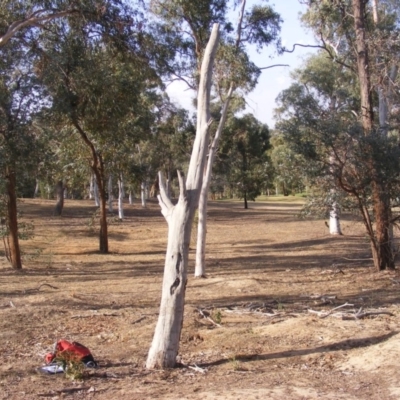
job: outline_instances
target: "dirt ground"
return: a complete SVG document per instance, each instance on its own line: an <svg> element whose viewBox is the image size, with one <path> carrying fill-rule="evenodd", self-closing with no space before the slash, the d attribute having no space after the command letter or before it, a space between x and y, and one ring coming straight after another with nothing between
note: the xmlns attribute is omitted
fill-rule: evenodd
<svg viewBox="0 0 400 400"><path fill-rule="evenodd" d="M97 235L89 223L95 209L91 201L66 201L63 218L52 217L54 201L23 199L20 205L23 221L35 221L35 238L21 243L24 253L24 272L18 275L9 267L0 249L0 399L220 399L286 399L400 399L400 278L397 272L376 273L373 269L368 245L360 223L345 215L342 221L344 236L331 238L323 220L304 221L297 218L300 203L276 201L250 203L250 210L244 210L240 202L210 202L209 214L207 264L207 279L193 279L193 249L186 296L185 317L179 354L180 368L163 371L147 371L144 366L157 319L166 243L166 224L155 201L143 210L138 204L126 205L126 219L122 223L110 217L110 255L99 255ZM55 341L62 338L82 343L90 348L100 365L98 369L87 371L83 381L72 381L62 374L50 375L39 372L45 353L51 350ZM363 318L362 312L376 312Z"/></svg>

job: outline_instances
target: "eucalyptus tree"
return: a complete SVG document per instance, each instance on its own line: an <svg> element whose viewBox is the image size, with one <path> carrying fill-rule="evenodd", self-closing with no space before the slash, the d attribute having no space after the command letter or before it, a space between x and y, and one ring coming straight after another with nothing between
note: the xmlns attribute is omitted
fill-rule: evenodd
<svg viewBox="0 0 400 400"><path fill-rule="evenodd" d="M294 74L296 81L290 88L282 92L278 98L278 108L277 113L280 119L277 128L284 135L291 150L300 155L298 159L298 169L304 171L310 184L314 186L314 196L309 197L309 203L305 211L331 211L333 202L340 203L343 208L358 211L362 217L373 251L376 245L373 209L373 180L377 179L389 189L388 196L394 196L398 188L396 182L400 166L398 140L395 136L384 138L377 132L366 137L357 117L360 110L360 105L356 82L352 73L338 64L326 63L325 57L321 54L310 58L306 63L305 67ZM326 83L334 77L330 85ZM323 75L326 80L320 80ZM321 70L326 72L320 75Z"/></svg>
<svg viewBox="0 0 400 400"><path fill-rule="evenodd" d="M276 191L280 190L281 193L285 196L292 194L296 191L301 191L304 187L304 176L303 169L300 167L301 163L299 159L300 155L291 149L290 144L285 141L281 134L277 137L271 138L271 144L272 148L268 152L274 172L273 177L273 182L275 183Z"/></svg>
<svg viewBox="0 0 400 400"><path fill-rule="evenodd" d="M62 23L69 23L71 28L84 25L91 28L97 39L106 31L124 40L124 31L125 24L130 27L137 22L134 18L136 11L129 15L117 11L121 9L123 3L116 0L109 2L106 6L96 0L80 0L72 2L64 0L33 0L28 2L9 0L1 0L0 5L0 47L1 57L0 68L2 76L2 99L3 115L2 128L3 140L1 144L5 154L1 161L5 167L4 172L5 182L3 186L6 191L7 207L9 213L14 215L8 217L12 263L15 268L21 268L20 254L18 239L18 224L16 214L16 199L15 186L19 183L16 174L22 159L22 154L27 155L27 149L34 150L34 145L27 146L22 151L23 144L32 140L32 115L38 112L39 108L49 106L49 99L38 84L33 84L32 77L43 69L43 63L46 59L43 49L44 30L50 36L58 40L54 27ZM39 164L37 160L30 170L36 170ZM37 61L39 52L42 57L41 61ZM123 40L119 40L119 47L122 47ZM10 145L13 140L19 145ZM93 43L97 40L92 35ZM31 168L26 166L26 171ZM29 160L35 159L31 156Z"/></svg>
<svg viewBox="0 0 400 400"><path fill-rule="evenodd" d="M229 2L218 0L210 0L199 2L194 2L190 0L178 1L157 0L152 2L154 12L163 22L160 29L166 34L167 41L177 46L180 56L170 70L172 79L180 79L187 83L189 87L196 91L198 86L199 66L210 27L213 22L221 23L221 41L216 60L214 75L214 97L221 105L218 123L210 147L207 164L204 174L203 185L200 197L195 276L205 276L205 248L206 226L207 200L212 174L212 166L218 147L218 143L222 134L232 96L242 96L254 88L261 70L250 60L246 45L254 45L259 51L266 45L279 43L280 17L269 5L255 4L250 9L246 8L246 0ZM239 11L238 21L236 25L229 19L230 11L237 7Z"/></svg>
<svg viewBox="0 0 400 400"><path fill-rule="evenodd" d="M34 119L40 108L39 96L43 94L35 78L30 64L31 56L18 41L14 46L6 46L0 47L0 174L2 193L4 216L6 223L2 233L7 245L6 251L13 269L22 269L17 214L17 190L20 178L26 175L25 171L33 168L37 161L35 151L37 143L35 134ZM3 18L0 23L5 23Z"/></svg>
<svg viewBox="0 0 400 400"><path fill-rule="evenodd" d="M226 126L227 134L221 144L219 159L219 163L224 163L228 181L238 197L244 199L244 208L248 209L248 200L254 201L257 196L261 194L261 189L266 178L264 174L264 165L267 161L267 157L266 152L270 146L269 141L269 131L267 126L261 123L251 114L247 114L241 117L232 117L228 119Z"/></svg>
<svg viewBox="0 0 400 400"><path fill-rule="evenodd" d="M168 224L168 241L165 262L160 311L152 342L147 359L146 366L151 369L159 367L166 368L175 366L178 352L183 320L185 295L187 280L187 273L189 246L193 219L198 203L209 140L211 84L214 60L219 38L219 24L214 24L209 40L203 55L202 65L200 71L200 80L197 101L197 121L196 136L194 142L187 175L186 183L182 174L178 172L180 193L178 202L174 205L168 196L163 174L159 173L160 193L158 197L162 212Z"/></svg>
<svg viewBox="0 0 400 400"><path fill-rule="evenodd" d="M55 117L61 120L65 125L73 128L69 140L80 140L87 148L87 159L95 176L99 191L100 203L100 252L108 253L107 217L106 212L106 169L116 149L125 147L129 135L133 141L147 129L151 120L148 98L159 85L159 80L142 49L138 39L141 33L132 27L137 21L133 20L134 14L123 12L116 6L106 8L115 26L108 22L102 31L100 26L87 25L84 21L61 21L53 22L50 29L43 35L42 58L36 66L38 74L52 97L52 109Z"/></svg>
<svg viewBox="0 0 400 400"><path fill-rule="evenodd" d="M384 111L382 96L379 105L379 96L373 96L373 87L381 93L385 92L395 94L392 89L394 82L391 77L397 79L397 72L393 75L389 72L396 71L399 60L399 55L397 42L399 15L398 11L399 1L385 0L372 2L361 0L336 0L332 2L320 1L308 1L309 10L304 17L306 24L312 28L321 41L321 46L332 60L349 69L358 82L359 100L359 108L355 111L365 139L373 142L379 140L380 144L371 145L363 157L369 161L368 167L371 177L370 185L374 220L376 228L370 233L372 253L376 270L394 267L390 229L391 224L396 218L391 216L390 201L389 195L392 191L392 179L385 177L386 170L385 165L376 155L376 149L382 146L381 142L387 140L387 151L392 152L391 140L388 136L396 107ZM376 110L386 117L384 123L377 118ZM396 99L390 96L392 105L396 105ZM375 18L379 14L380 21Z"/></svg>

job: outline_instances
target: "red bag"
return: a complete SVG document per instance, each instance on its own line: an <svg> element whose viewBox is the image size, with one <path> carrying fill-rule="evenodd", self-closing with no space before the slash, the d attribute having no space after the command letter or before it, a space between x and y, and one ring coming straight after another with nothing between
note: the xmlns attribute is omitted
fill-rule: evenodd
<svg viewBox="0 0 400 400"><path fill-rule="evenodd" d="M72 343L62 339L55 344L55 348L53 353L46 354L45 359L46 365L57 361L57 359L80 361L84 363L88 367L97 367L97 363L94 359L93 356L88 348L77 342L72 342Z"/></svg>

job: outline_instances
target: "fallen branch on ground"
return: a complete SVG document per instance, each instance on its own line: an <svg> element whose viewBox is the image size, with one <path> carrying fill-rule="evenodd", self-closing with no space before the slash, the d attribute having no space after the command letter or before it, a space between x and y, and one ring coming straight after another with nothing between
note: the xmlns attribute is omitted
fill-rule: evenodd
<svg viewBox="0 0 400 400"><path fill-rule="evenodd" d="M207 371L207 369L205 368L198 367L195 363L194 366L189 365L188 368L200 373L205 374Z"/></svg>
<svg viewBox="0 0 400 400"><path fill-rule="evenodd" d="M376 315L385 315L394 316L394 314L390 312L384 311L372 311L362 312L362 308L360 308L360 309L357 313L353 314L343 314L342 316L342 320L351 320L362 319L369 316Z"/></svg>
<svg viewBox="0 0 400 400"><path fill-rule="evenodd" d="M71 316L72 319L85 318L87 318L95 316L115 317L121 316L119 315L121 314L109 313L95 313L91 314L81 315L82 314Z"/></svg>
<svg viewBox="0 0 400 400"><path fill-rule="evenodd" d="M47 283L41 283L37 288L27 289L23 290L23 293L30 293L38 291L40 291L41 288L45 286L49 287L55 290L58 290L59 288Z"/></svg>
<svg viewBox="0 0 400 400"><path fill-rule="evenodd" d="M354 307L354 304L346 303L333 309L328 312L320 311L316 311L308 308L308 312L318 315L321 319L327 317L331 315L335 317L339 317L343 320L355 320L362 319L369 316L378 315L385 315L394 316L394 314L390 312L386 311L375 311L375 310L363 312L363 306L357 311L352 312L354 313L346 312L333 312L339 309L345 307Z"/></svg>
<svg viewBox="0 0 400 400"><path fill-rule="evenodd" d="M134 324L135 324L140 322L146 318L146 316L142 316L136 320L131 323Z"/></svg>
<svg viewBox="0 0 400 400"><path fill-rule="evenodd" d="M221 325L215 322L210 316L208 312L204 310L204 311L199 308L195 309L198 311L201 316L209 321L214 325L218 327L221 327Z"/></svg>

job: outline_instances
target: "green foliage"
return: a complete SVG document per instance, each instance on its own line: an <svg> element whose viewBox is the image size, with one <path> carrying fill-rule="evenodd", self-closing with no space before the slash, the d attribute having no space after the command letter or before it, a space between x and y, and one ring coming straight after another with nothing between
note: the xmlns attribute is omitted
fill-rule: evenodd
<svg viewBox="0 0 400 400"><path fill-rule="evenodd" d="M232 117L227 121L226 130L227 132L220 147L219 158L216 167L217 173L226 175L228 181L231 187L239 198L254 200L260 193L264 183L267 179L265 167L267 160L266 151L269 147L269 132L268 127L255 119L253 115L248 114L240 118Z"/></svg>
<svg viewBox="0 0 400 400"><path fill-rule="evenodd" d="M72 352L65 351L61 354L60 352L57 356L54 361L63 368L66 378L74 381L78 380L79 381L83 380L85 375L85 364Z"/></svg>
<svg viewBox="0 0 400 400"><path fill-rule="evenodd" d="M212 314L212 318L215 323L220 324L222 323L222 313L220 309L215 309Z"/></svg>

